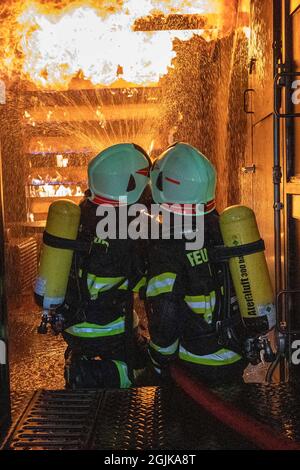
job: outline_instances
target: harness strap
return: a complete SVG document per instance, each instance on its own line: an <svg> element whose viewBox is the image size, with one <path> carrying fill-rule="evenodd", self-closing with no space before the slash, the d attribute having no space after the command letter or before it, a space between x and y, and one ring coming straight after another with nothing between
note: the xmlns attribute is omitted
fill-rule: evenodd
<svg viewBox="0 0 300 470"><path fill-rule="evenodd" d="M43 236L43 242L48 246L55 248L72 250L80 252L87 252L89 251L91 247L91 243L89 242L77 240L72 240L59 237L53 235L48 233L47 231L44 231Z"/></svg>
<svg viewBox="0 0 300 470"><path fill-rule="evenodd" d="M220 246L216 246L212 248L208 248L209 259L213 263L219 263L226 262L232 258L237 257L245 256L265 251L265 245L264 240L260 239L260 240L250 243L243 245L236 246L232 247Z"/></svg>

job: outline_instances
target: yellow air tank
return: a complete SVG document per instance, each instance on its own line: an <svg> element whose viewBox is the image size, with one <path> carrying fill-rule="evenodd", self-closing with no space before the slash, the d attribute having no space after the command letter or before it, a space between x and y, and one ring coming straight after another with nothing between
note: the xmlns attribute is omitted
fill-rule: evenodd
<svg viewBox="0 0 300 470"><path fill-rule="evenodd" d="M37 304L47 310L55 308L63 303L65 296L72 262L73 250L69 249L54 248L44 243L42 249L37 279L35 285L34 291ZM53 236L70 240L76 240L78 232L81 212L80 207L71 201L67 200L60 200L52 203L49 209L46 227L46 232Z"/></svg>
<svg viewBox="0 0 300 470"><path fill-rule="evenodd" d="M229 262L230 270L239 305L240 311L246 325L254 332L260 334L264 334L275 326L276 320L274 301L274 296L269 273L264 252L263 251L252 254L231 258ZM254 212L250 208L240 205L227 208L220 216L220 227L224 243L226 247L232 247L244 245L261 240Z"/></svg>

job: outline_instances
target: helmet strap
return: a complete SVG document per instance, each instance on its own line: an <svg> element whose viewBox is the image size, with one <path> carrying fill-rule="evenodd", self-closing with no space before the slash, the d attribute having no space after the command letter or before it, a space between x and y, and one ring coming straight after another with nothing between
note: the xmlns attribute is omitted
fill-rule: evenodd
<svg viewBox="0 0 300 470"><path fill-rule="evenodd" d="M168 210L176 214L195 216L196 215L200 215L197 206L199 205L197 204L180 204L170 203L166 203L161 205L164 209ZM204 211L202 215L208 214L214 210L215 210L216 206L215 200L211 200L213 201L210 201L204 205Z"/></svg>
<svg viewBox="0 0 300 470"><path fill-rule="evenodd" d="M90 199L91 202L97 205L104 205L118 207L122 206L126 206L128 205L119 200L115 200L111 199L101 196L97 195L93 195Z"/></svg>

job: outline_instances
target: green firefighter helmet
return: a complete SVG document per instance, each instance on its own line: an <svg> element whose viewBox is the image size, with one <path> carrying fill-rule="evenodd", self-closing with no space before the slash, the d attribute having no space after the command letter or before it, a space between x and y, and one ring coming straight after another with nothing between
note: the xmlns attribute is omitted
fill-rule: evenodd
<svg viewBox="0 0 300 470"><path fill-rule="evenodd" d="M204 213L212 212L215 208L216 170L210 161L198 150L189 144L178 142L171 146L158 157L153 166L151 172L151 176L152 196L155 203L167 206L204 204Z"/></svg>
<svg viewBox="0 0 300 470"><path fill-rule="evenodd" d="M140 146L130 143L121 143L107 148L101 152L89 163L88 170L89 187L91 194L90 200L97 204L107 204L118 205L121 200L125 201L128 205L136 203L140 198L149 181L149 175L151 162L146 152Z"/></svg>

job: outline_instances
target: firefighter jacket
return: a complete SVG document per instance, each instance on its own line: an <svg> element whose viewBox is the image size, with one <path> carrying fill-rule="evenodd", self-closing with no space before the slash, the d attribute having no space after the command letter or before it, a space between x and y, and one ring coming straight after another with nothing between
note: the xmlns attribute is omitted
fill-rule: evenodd
<svg viewBox="0 0 300 470"><path fill-rule="evenodd" d="M224 276L221 266L210 263L209 254L209 247L223 244L219 229L218 214L215 212L204 217L205 241L202 249L193 251L186 251L186 239L152 240L148 265L147 295L150 338L149 354L156 369L158 370L172 360L178 357L187 363L208 366L220 367L237 363L243 358L239 353L224 346L220 340L220 336L217 332L218 321L224 307ZM236 316L240 318L236 297L231 292L230 299L230 309L232 318Z"/></svg>
<svg viewBox="0 0 300 470"><path fill-rule="evenodd" d="M126 317L132 315L133 309L133 293L138 291L146 281L144 274L144 263L137 241L126 239L98 239L97 234L97 225L100 219L96 214L97 206L88 200L84 200L81 205L81 219L78 240L89 243L90 247L86 253L75 253L64 306L65 328L65 333L74 337L90 339L113 338L125 333Z"/></svg>

